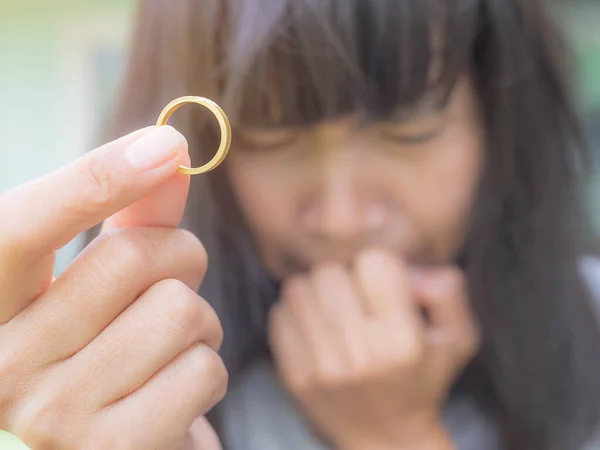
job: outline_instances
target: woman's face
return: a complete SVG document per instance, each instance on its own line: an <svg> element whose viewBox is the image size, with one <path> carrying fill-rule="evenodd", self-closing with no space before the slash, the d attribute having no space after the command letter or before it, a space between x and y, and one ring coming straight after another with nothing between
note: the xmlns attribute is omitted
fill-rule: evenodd
<svg viewBox="0 0 600 450"><path fill-rule="evenodd" d="M306 129L242 129L237 135L228 162L233 189L256 240L267 270L275 277L281 279L325 260L347 263L359 249L369 246L384 246L414 264L431 264L451 261L462 243L481 169L484 152L484 136L475 93L469 80L463 79L457 85L444 110L423 108L395 121L361 125L356 117L347 117Z"/></svg>

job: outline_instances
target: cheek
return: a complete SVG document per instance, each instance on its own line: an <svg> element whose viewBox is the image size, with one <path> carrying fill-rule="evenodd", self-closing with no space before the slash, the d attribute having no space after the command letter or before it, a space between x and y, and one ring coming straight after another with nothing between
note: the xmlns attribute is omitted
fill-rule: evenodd
<svg viewBox="0 0 600 450"><path fill-rule="evenodd" d="M481 172L484 149L483 139L479 130L466 130L458 129L448 134L435 153L436 157L431 159L424 169L424 175L418 182L420 193L419 202L414 205L419 211L423 227L428 230L428 234L434 236L438 246L445 256L451 256L463 242Z"/></svg>
<svg viewBox="0 0 600 450"><path fill-rule="evenodd" d="M435 232L439 236L440 244L448 254L455 252L464 239L481 173L484 151L484 144L480 131L458 129L448 137L441 152L441 156L432 167L432 175L437 182L433 182L429 185L438 187L429 192L427 198L431 202L429 222L431 227L435 227Z"/></svg>

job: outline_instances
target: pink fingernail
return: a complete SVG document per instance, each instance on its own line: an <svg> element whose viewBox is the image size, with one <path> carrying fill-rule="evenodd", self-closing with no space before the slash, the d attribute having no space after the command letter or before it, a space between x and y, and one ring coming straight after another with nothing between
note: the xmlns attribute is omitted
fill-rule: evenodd
<svg viewBox="0 0 600 450"><path fill-rule="evenodd" d="M182 135L173 128L169 126L165 126L156 128L136 141L127 148L125 152L125 158L132 167L138 171L143 172L149 171L159 167L176 158L180 155L183 138Z"/></svg>

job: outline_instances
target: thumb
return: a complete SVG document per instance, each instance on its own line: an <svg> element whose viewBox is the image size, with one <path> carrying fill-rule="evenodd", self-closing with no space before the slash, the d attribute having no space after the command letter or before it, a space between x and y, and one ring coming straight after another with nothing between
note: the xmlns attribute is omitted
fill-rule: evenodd
<svg viewBox="0 0 600 450"><path fill-rule="evenodd" d="M146 195L104 221L101 232L107 231L111 229L127 227L176 227L181 223L190 186L190 176L176 172ZM179 135L183 148L180 149L180 163L188 166L190 162L186 139ZM161 131L165 133L175 133L170 127L162 127Z"/></svg>

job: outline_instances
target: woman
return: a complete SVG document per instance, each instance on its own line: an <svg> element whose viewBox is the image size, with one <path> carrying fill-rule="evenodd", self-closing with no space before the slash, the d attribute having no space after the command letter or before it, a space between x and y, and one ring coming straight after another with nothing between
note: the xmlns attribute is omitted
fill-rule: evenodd
<svg viewBox="0 0 600 450"><path fill-rule="evenodd" d="M332 319L351 307L359 274L336 267L317 268L324 260L346 265L365 247L378 246L392 251L406 266L457 266L466 279L469 300L480 332L481 347L468 370L462 372L462 359L447 370L449 379L463 372L447 402L447 422L466 420L470 425L453 430L466 448L493 448L496 432L505 449L579 448L597 424L600 397L598 328L579 269L582 252L578 183L586 157L562 71L566 65L557 33L541 0L400 1L240 1L220 2L184 1L171 9L158 0L143 2L131 62L116 120L116 136L149 122L169 99L185 94L202 95L220 101L234 122L235 145L225 167L193 183L186 225L208 245L212 261L204 292L218 310L225 327L225 356L233 381L229 397L215 413L226 443L242 448L313 448L292 415L262 360L272 353L279 380L292 392L304 417L333 445L342 448L365 437L362 448L401 448L388 443L369 442L370 434L385 435L378 408L389 412L405 398L386 385L391 406L348 399L339 390L358 396L367 379L373 390L385 382L368 371L353 379L357 343L326 328L365 336L357 318ZM204 111L191 108L175 116L176 125L188 139L194 161L206 160L217 142L213 127L202 127ZM406 320L390 321L389 343L395 329L408 327ZM403 383L418 389L402 370L391 371ZM390 427L405 435L402 412ZM334 313L318 312L320 302L335 303ZM280 296L281 301L268 322L267 313ZM398 333L401 344L411 340L410 333ZM319 398L338 404L329 408Z"/></svg>
<svg viewBox="0 0 600 450"><path fill-rule="evenodd" d="M113 128L115 137L153 122L165 103L180 95L201 95L219 102L234 124L235 146L223 167L192 182L184 223L206 246L211 262L200 292L217 311L226 334L222 354L231 378L229 394L212 412L212 421L226 449L280 449L573 449L593 445L600 407L600 340L593 299L595 261L585 260L579 186L587 159L562 70L565 66L559 37L542 0L368 1L231 0L226 2L144 0L141 7L130 63ZM173 227L177 222L189 185L176 175L149 199L143 199L105 222L104 230L120 227ZM185 107L172 120L187 139L194 163L209 158L219 139L204 110ZM143 263L125 273L137 280L147 269ZM152 236L153 249L165 247L165 236ZM145 348L162 345L151 330ZM112 268L109 252L100 259L102 267ZM147 231L133 228L125 241ZM219 348L212 332L212 350Z"/></svg>

